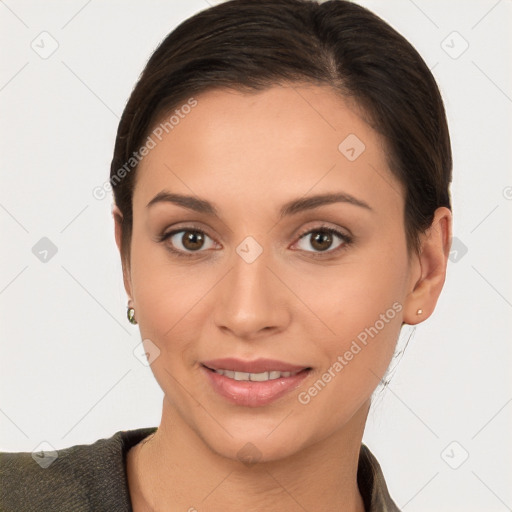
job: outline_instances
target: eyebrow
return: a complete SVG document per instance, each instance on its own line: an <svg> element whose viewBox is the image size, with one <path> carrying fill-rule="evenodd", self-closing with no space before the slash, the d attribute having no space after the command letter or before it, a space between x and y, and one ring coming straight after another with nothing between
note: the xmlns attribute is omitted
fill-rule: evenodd
<svg viewBox="0 0 512 512"><path fill-rule="evenodd" d="M339 193L327 193L293 200L286 203L280 208L280 218L296 214L301 212L336 203L347 203L353 205L372 211L374 210L365 202L347 193L337 192ZM146 209L158 203L171 203L196 212L220 218L218 210L215 205L206 200L191 196L174 193L164 190L156 195L146 206Z"/></svg>

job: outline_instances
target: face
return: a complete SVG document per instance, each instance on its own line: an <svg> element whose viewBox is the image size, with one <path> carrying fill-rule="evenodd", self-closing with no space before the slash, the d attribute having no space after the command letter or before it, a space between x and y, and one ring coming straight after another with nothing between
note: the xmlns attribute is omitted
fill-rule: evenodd
<svg viewBox="0 0 512 512"><path fill-rule="evenodd" d="M134 305L142 339L151 340L148 351L158 355L150 366L166 397L167 407L214 452L233 458L250 441L264 460L276 460L346 431L369 405L369 400L391 360L410 294L420 275L416 260L407 254L404 221L404 192L386 165L386 150L379 135L362 120L357 111L326 86L275 87L253 94L215 89L196 97L197 104L164 134L139 165L133 199L133 224L130 267L125 285ZM263 382L246 381L266 378L263 370L275 370L284 364L302 372ZM204 366L230 370L253 369L252 374L219 375ZM260 359L279 361L249 368L241 364ZM236 358L238 362L212 362L219 358ZM179 195L192 197L195 201L179 199ZM313 198L331 195L329 201Z"/></svg>

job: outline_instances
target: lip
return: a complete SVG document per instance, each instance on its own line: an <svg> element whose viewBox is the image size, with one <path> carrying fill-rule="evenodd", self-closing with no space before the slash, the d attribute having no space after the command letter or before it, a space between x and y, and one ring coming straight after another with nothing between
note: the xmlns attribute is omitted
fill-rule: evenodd
<svg viewBox="0 0 512 512"><path fill-rule="evenodd" d="M250 361L246 361L235 358L222 358L202 362L202 365L212 369L222 369L242 372L255 373L260 373L268 371L292 372L296 372L310 367L306 365L301 366L297 365L293 365L282 361L262 358Z"/></svg>
<svg viewBox="0 0 512 512"><path fill-rule="evenodd" d="M250 407L261 407L270 404L292 391L298 388L302 383L311 373L311 368L306 368L298 367L299 373L287 377L283 377L266 381L238 381L218 373L204 365L199 366L214 391L229 402L236 405ZM291 365L287 365L286 368L291 368ZM290 370L278 370L281 371L292 371ZM261 373L253 371L252 373Z"/></svg>

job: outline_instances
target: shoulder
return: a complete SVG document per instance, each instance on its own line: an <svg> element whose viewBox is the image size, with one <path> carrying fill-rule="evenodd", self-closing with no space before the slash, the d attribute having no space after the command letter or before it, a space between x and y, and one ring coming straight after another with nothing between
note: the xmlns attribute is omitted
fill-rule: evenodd
<svg viewBox="0 0 512 512"><path fill-rule="evenodd" d="M388 490L381 467L375 456L365 444L361 444L358 469L357 474L357 481L365 506L366 512L400 512L400 510L391 497Z"/></svg>
<svg viewBox="0 0 512 512"><path fill-rule="evenodd" d="M154 431L156 427L116 432L112 437L100 439L93 443L76 445L55 451L39 452L0 452L0 510L7 512L23 510L28 512L35 511L94 511L130 510L130 502L126 474L125 458L128 450Z"/></svg>

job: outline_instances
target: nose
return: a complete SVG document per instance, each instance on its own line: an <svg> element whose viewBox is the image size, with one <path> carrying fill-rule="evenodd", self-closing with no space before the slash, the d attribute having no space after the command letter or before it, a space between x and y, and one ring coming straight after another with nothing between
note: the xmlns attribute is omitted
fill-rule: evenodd
<svg viewBox="0 0 512 512"><path fill-rule="evenodd" d="M216 288L214 320L218 328L240 339L254 339L284 330L289 322L290 311L287 302L291 294L287 289L269 254L264 250L254 261L249 262L235 252L233 256L231 268Z"/></svg>

